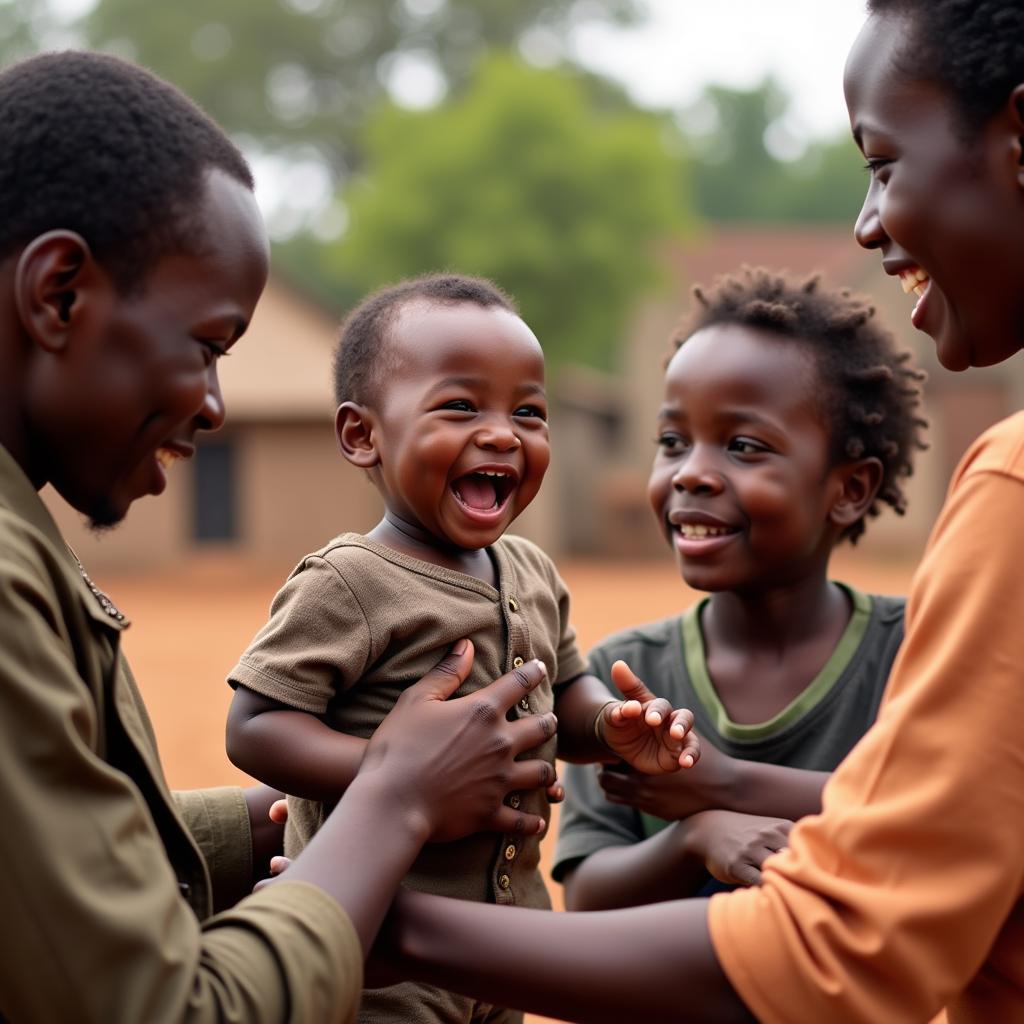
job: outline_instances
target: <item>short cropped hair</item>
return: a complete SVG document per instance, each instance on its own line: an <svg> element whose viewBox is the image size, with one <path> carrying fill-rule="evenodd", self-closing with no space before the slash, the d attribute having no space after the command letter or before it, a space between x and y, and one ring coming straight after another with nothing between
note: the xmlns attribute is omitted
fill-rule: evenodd
<svg viewBox="0 0 1024 1024"><path fill-rule="evenodd" d="M903 16L909 18L910 38L899 57L899 67L903 73L935 83L950 93L960 116L960 125L968 139L976 136L1006 100L1015 86L1024 81L1024 5L1018 0L868 0L868 13Z"/></svg>
<svg viewBox="0 0 1024 1024"><path fill-rule="evenodd" d="M514 301L494 283L486 279L450 273L436 273L404 280L373 293L352 310L343 323L334 355L334 386L336 403L340 405L347 400L368 405L378 398L380 379L386 363L386 351L389 330L403 307L415 301L444 305L468 303L486 308L497 307L518 315Z"/></svg>
<svg viewBox="0 0 1024 1024"><path fill-rule="evenodd" d="M757 328L805 346L816 360L821 384L820 409L831 438L830 465L873 456L881 462L883 475L879 490L866 515L878 516L881 501L903 515L907 501L899 481L912 475L914 451L926 448L921 435L928 424L916 414L921 402L920 383L926 375L911 365L911 353L897 349L893 335L879 323L871 302L847 289L822 289L818 274L802 280L762 268L742 267L739 273L718 277L710 290L694 288L695 308L672 334L675 350L697 331L712 325L733 324ZM855 543L867 528L863 518L846 529L841 538Z"/></svg>
<svg viewBox="0 0 1024 1024"><path fill-rule="evenodd" d="M194 211L208 169L217 167L250 189L254 183L246 160L222 130L179 90L144 69L112 56L89 52L67 51L38 55L0 70L0 259L5 259L45 231L64 228L79 233L122 292L138 288L159 257L174 251L189 251L201 244L203 227Z"/></svg>

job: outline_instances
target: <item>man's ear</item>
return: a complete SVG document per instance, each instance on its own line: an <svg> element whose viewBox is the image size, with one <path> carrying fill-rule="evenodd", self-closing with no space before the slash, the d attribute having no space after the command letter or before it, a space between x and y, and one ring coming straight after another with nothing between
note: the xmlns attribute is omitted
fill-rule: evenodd
<svg viewBox="0 0 1024 1024"><path fill-rule="evenodd" d="M371 409L351 401L346 401L338 407L335 420L335 431L340 450L348 461L359 468L370 469L379 464L380 459L374 436L374 415Z"/></svg>
<svg viewBox="0 0 1024 1024"><path fill-rule="evenodd" d="M876 496L882 481L884 471L881 461L875 457L870 457L842 464L833 470L842 488L837 499L833 502L829 515L832 522L844 530L853 525L866 514Z"/></svg>
<svg viewBox="0 0 1024 1024"><path fill-rule="evenodd" d="M84 293L90 291L88 279L94 276L96 268L89 246L79 234L66 230L53 230L36 237L24 248L16 264L14 283L14 298L19 317L26 332L36 344L50 352L59 352L66 346L71 327L82 312Z"/></svg>

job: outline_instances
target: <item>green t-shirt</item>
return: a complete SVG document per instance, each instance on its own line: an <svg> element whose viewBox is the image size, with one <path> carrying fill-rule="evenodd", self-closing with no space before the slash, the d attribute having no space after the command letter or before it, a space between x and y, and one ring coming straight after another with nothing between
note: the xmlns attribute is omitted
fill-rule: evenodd
<svg viewBox="0 0 1024 1024"><path fill-rule="evenodd" d="M812 770L832 771L873 723L893 661L903 638L904 598L864 595L842 584L854 607L848 625L828 662L798 697L770 720L755 724L732 723L708 674L700 625L701 602L681 615L613 635L590 652L590 670L610 686L610 665L620 658L656 693L669 699L673 706L693 709L696 729L703 740L736 758ZM553 877L560 881L567 869L601 848L637 843L665 824L632 808L608 803L598 782L599 765L566 765L563 773L567 796L562 806Z"/></svg>

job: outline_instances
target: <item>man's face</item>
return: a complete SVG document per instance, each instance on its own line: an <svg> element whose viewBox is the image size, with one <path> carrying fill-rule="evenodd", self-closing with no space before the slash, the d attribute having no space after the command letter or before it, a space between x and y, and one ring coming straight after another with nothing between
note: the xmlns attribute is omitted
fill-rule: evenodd
<svg viewBox="0 0 1024 1024"><path fill-rule="evenodd" d="M266 280L269 254L262 220L249 189L220 171L210 173L196 217L205 235L196 253L171 254L159 259L139 289L123 296L108 279L75 299L83 304L83 314L61 360L53 360L39 384L31 433L46 479L73 505L100 527L120 522L134 499L163 491L170 462L193 455L196 431L219 429L226 415L217 374L217 361L245 331Z"/></svg>

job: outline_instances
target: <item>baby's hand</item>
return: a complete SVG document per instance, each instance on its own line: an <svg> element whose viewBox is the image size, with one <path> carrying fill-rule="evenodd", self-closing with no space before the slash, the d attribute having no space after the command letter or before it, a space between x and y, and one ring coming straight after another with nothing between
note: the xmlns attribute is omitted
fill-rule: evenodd
<svg viewBox="0 0 1024 1024"><path fill-rule="evenodd" d="M694 766L700 755L699 739L692 733L693 713L685 709L673 709L666 699L656 697L621 659L611 666L611 679L626 699L606 705L600 713L595 728L598 736L612 752L637 769L648 774L666 773Z"/></svg>

